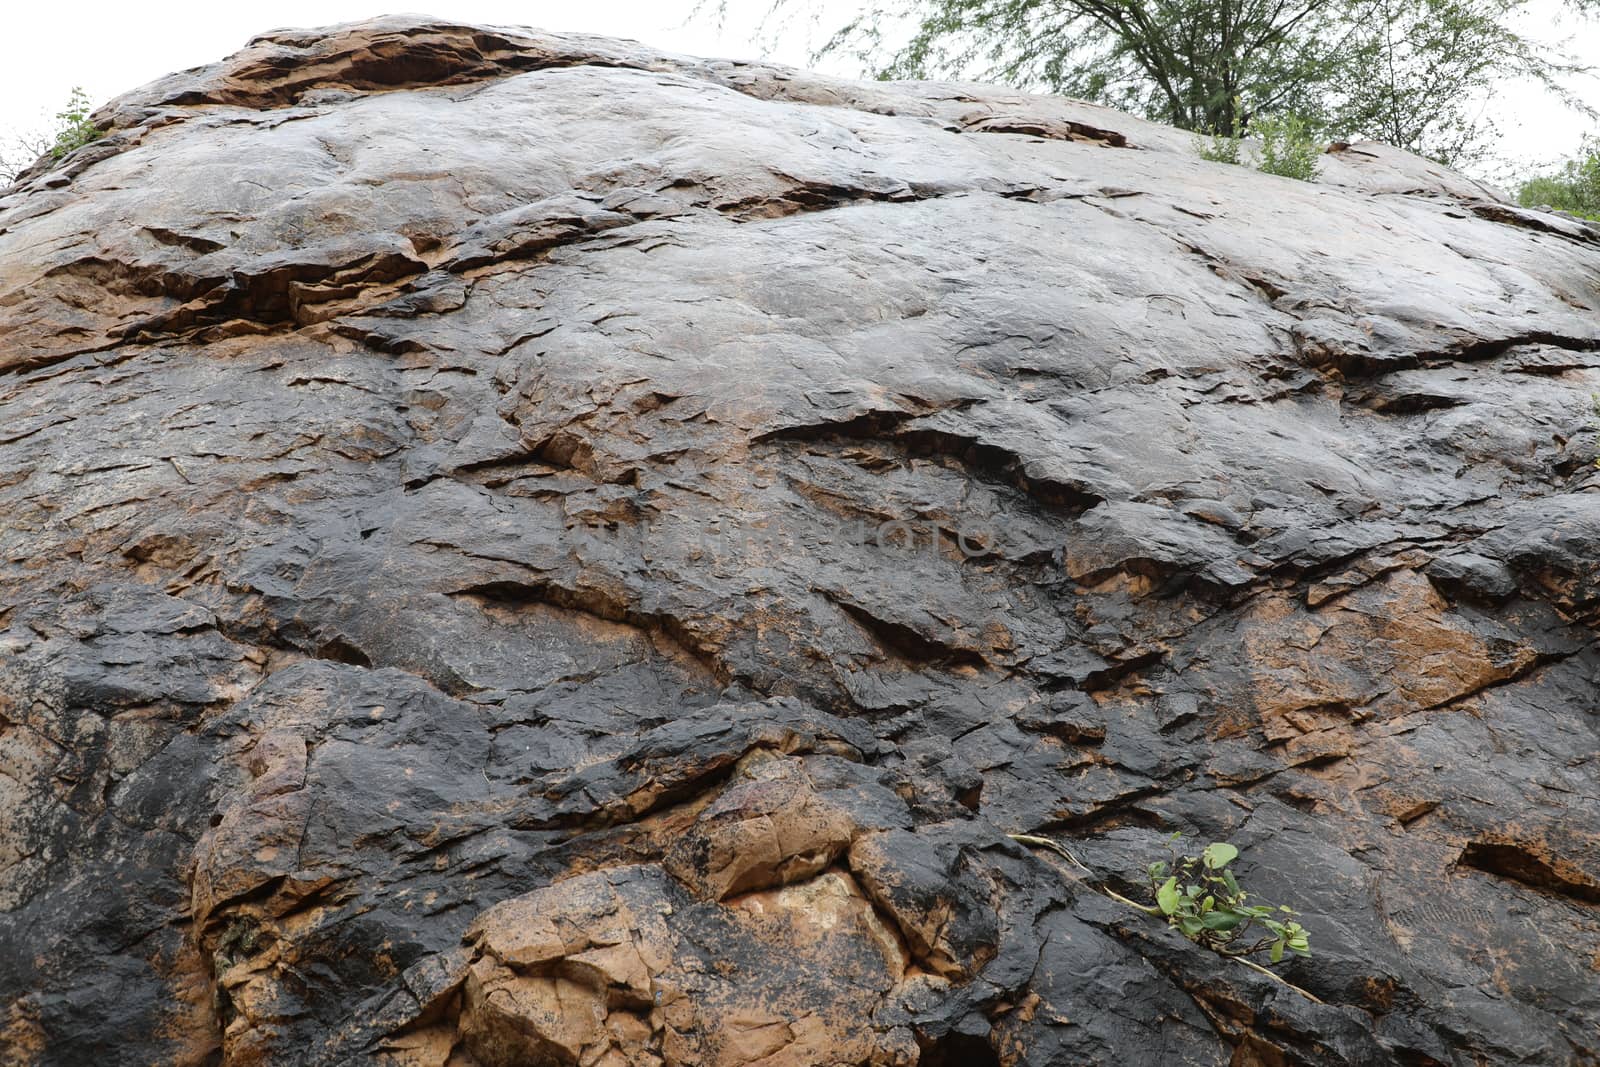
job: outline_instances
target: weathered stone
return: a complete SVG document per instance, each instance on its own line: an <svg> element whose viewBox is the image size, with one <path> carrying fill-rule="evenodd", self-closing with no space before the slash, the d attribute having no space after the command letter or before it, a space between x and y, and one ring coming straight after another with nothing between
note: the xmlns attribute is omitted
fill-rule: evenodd
<svg viewBox="0 0 1600 1067"><path fill-rule="evenodd" d="M705 809L683 835L669 845L664 859L667 871L708 899L722 900L739 893L772 888L807 879L824 871L849 847L859 827L848 811L818 794L793 762L761 761L749 779L729 787Z"/></svg>
<svg viewBox="0 0 1600 1067"><path fill-rule="evenodd" d="M381 1064L390 1067L1017 1064L1592 1064L1600 1054L1600 747L1596 743L1600 566L1600 229L1506 203L1495 191L1382 145L1333 145L1310 184L1198 159L1189 135L1083 103L970 85L847 82L770 66L673 57L625 42L397 18L260 37L235 57L145 86L98 112L105 137L0 192L0 1039L7 1064ZM1316 955L1278 968L1302 992L1204 950L1098 889L1137 896L1171 832L1235 841L1252 891L1302 908ZM1054 836L1081 865L1006 835Z"/></svg>

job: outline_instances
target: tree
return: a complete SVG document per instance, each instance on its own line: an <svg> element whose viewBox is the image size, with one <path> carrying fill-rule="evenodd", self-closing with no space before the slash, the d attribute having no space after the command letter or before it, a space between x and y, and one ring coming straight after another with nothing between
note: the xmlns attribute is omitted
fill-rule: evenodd
<svg viewBox="0 0 1600 1067"><path fill-rule="evenodd" d="M1532 77L1576 105L1561 80L1586 69L1514 31L1514 22L1531 0L882 0L833 34L817 55L849 54L881 78L979 78L1101 102L1182 128L1232 137L1247 134L1255 116L1295 116L1328 137L1380 139L1451 163L1470 160L1491 133L1482 116L1482 97L1491 84L1504 77ZM774 12L802 6L809 0L774 0ZM1565 0L1579 11L1600 0Z"/></svg>
<svg viewBox="0 0 1600 1067"><path fill-rule="evenodd" d="M0 188L10 184L17 176L50 150L54 138L40 131L13 131L0 135Z"/></svg>
<svg viewBox="0 0 1600 1067"><path fill-rule="evenodd" d="M90 118L91 101L81 87L74 87L63 110L55 114L55 126L47 131L24 131L11 134L5 141L0 141L0 181L8 184L44 155L57 160L98 138L101 132Z"/></svg>
<svg viewBox="0 0 1600 1067"><path fill-rule="evenodd" d="M1585 138L1577 157L1566 161L1552 174L1533 177L1522 184L1517 195L1519 203L1528 207L1551 207L1600 222L1600 137Z"/></svg>
<svg viewBox="0 0 1600 1067"><path fill-rule="evenodd" d="M892 0L891 4L875 6L835 33L820 53L851 53L883 78L973 77L1095 100L1183 128L1235 136L1248 125L1247 107L1285 109L1296 103L1297 88L1330 63L1333 43L1329 18L1338 0L922 0ZM915 27L908 43L886 50L884 30L909 23Z"/></svg>
<svg viewBox="0 0 1600 1067"><path fill-rule="evenodd" d="M1564 102L1583 107L1562 84L1562 78L1584 70L1509 28L1525 4L1524 0L1361 0L1355 32L1327 87L1332 104L1327 119L1342 137L1379 140L1456 167L1481 160L1496 132L1483 107L1496 82L1504 78L1525 77L1537 80Z"/></svg>

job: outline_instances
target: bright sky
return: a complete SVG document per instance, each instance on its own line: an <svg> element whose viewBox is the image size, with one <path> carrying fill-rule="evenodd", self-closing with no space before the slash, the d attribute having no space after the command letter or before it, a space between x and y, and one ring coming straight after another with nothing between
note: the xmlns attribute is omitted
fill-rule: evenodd
<svg viewBox="0 0 1600 1067"><path fill-rule="evenodd" d="M74 85L82 85L96 104L171 71L208 63L239 49L250 36L273 28L329 25L390 12L396 0L279 0L263 5L219 3L214 0L88 0L59 4L22 0L5 12L0 47L0 134L47 125ZM705 56L756 57L763 50L752 41L769 0L728 0L729 19L720 31L709 17L691 18L696 0L453 0L435 3L435 13L458 21L531 26L634 38L663 49ZM1505 133L1501 154L1524 168L1570 155L1584 133L1600 125L1557 104L1531 86L1507 86L1490 106ZM1584 61L1600 66L1600 23L1556 22L1559 0L1533 0L1525 29L1543 40L1573 40L1571 47ZM804 67L816 33L801 22L766 38L768 59ZM837 25L863 4L849 0L825 0L827 29ZM1600 79L1575 86L1584 98L1600 108ZM836 62L830 73L853 75L859 73Z"/></svg>

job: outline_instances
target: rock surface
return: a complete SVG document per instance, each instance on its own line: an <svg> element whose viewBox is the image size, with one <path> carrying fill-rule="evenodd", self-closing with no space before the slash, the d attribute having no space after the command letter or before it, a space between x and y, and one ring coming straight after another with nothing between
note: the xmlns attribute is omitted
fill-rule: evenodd
<svg viewBox="0 0 1600 1067"><path fill-rule="evenodd" d="M109 135L0 194L0 1038L6 1064L758 1065L1592 1065L1600 1059L1599 474L1590 394L1600 390L1600 229L1507 205L1490 190L1378 145L1335 146L1309 185L1198 159L1186 135L1086 104L956 84L856 84L760 65L690 60L615 41L399 19L261 37L231 59L146 86L98 113ZM1316 999L1209 953L1094 889L1135 893L1170 831L1240 844L1246 884L1305 910L1317 956L1279 969ZM1095 874L1014 842L1011 832L1057 838Z"/></svg>

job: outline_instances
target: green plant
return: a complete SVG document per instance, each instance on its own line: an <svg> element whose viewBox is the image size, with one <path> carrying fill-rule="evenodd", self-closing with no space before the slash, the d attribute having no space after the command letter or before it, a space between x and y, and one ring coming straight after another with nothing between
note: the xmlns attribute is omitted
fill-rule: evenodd
<svg viewBox="0 0 1600 1067"><path fill-rule="evenodd" d="M1295 919L1297 913L1287 907L1248 903L1250 895L1241 888L1229 865L1240 855L1236 847L1223 841L1209 844L1199 856L1181 856L1176 852L1177 833L1167 840L1171 859L1150 864L1147 872L1156 907L1144 909L1153 915L1160 915L1192 941L1226 956L1244 957L1266 950L1272 963L1281 961L1286 951L1305 957L1311 956L1308 931Z"/></svg>
<svg viewBox="0 0 1600 1067"><path fill-rule="evenodd" d="M66 107L55 116L59 124L50 152L53 158L58 159L98 138L102 133L90 119L91 103L86 93L79 87L74 87L71 92Z"/></svg>
<svg viewBox="0 0 1600 1067"><path fill-rule="evenodd" d="M1321 153L1321 146L1314 136L1310 124L1302 118L1293 114L1258 120L1251 130L1262 140L1258 169L1264 172L1304 181L1313 181L1318 173L1317 158Z"/></svg>
<svg viewBox="0 0 1600 1067"><path fill-rule="evenodd" d="M1241 163L1240 139L1213 129L1204 137L1197 133L1192 140L1193 148L1200 157L1210 161L1237 165Z"/></svg>
<svg viewBox="0 0 1600 1067"><path fill-rule="evenodd" d="M1260 138L1261 146L1257 156L1257 168L1263 172L1305 181L1314 180L1318 171L1317 158L1322 152L1312 123L1301 116L1290 114L1279 117L1257 118L1250 123L1249 132ZM1243 163L1242 139L1214 125L1207 125L1191 137L1192 149L1202 158L1210 161L1238 165ZM1248 115L1244 100L1234 100L1234 111L1240 115Z"/></svg>
<svg viewBox="0 0 1600 1067"><path fill-rule="evenodd" d="M1518 202L1525 207L1549 207L1600 222L1600 138L1591 136L1585 139L1576 157L1565 161L1555 173L1533 177L1522 183L1517 194Z"/></svg>

